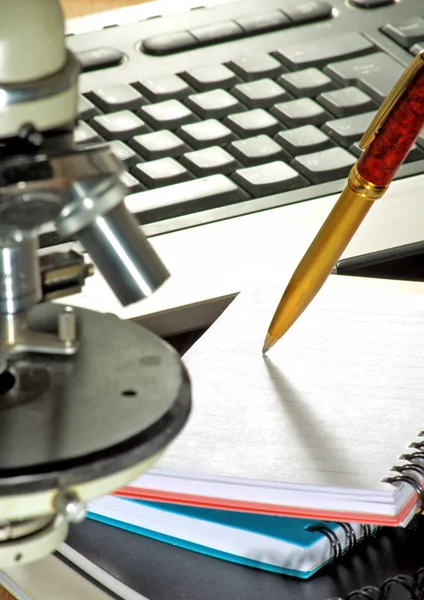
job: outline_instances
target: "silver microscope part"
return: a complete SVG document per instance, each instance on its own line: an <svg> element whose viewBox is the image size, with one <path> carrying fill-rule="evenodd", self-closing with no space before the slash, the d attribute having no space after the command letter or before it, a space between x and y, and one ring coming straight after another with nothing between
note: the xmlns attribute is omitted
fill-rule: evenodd
<svg viewBox="0 0 424 600"><path fill-rule="evenodd" d="M122 202L127 190L117 175L119 175L118 166L116 165L114 174L107 174L106 169L101 178L99 177L76 181L70 188L70 198L64 207L56 223L56 229L59 235L66 239L77 234L82 230L89 226L96 218L103 215Z"/></svg>
<svg viewBox="0 0 424 600"><path fill-rule="evenodd" d="M69 347L73 345L77 338L76 322L76 318L74 310L71 306L67 306L59 316L58 323L58 334L59 340Z"/></svg>
<svg viewBox="0 0 424 600"><path fill-rule="evenodd" d="M23 235L36 236L40 230L53 220L57 231L64 239L73 236L79 239L117 297L124 306L141 300L149 296L168 279L169 273L143 234L136 220L125 207L124 200L126 189L119 178L122 171L122 165L107 147L98 147L70 153L49 159L51 179L15 184L0 188L0 235L20 241Z"/></svg>
<svg viewBox="0 0 424 600"><path fill-rule="evenodd" d="M92 259L123 306L131 304L149 296L168 279L169 273L145 237L140 234L140 228L136 220L128 211L122 202L104 215L96 218L89 226L78 233L78 238Z"/></svg>
<svg viewBox="0 0 424 600"><path fill-rule="evenodd" d="M69 311L69 307L65 307L58 318L58 331L57 335L41 331L30 329L27 326L27 316L25 312L14 314L6 314L0 315L0 357L3 359L25 353L33 353L57 355L72 355L76 353L79 345L76 333L76 319L73 311Z"/></svg>
<svg viewBox="0 0 424 600"><path fill-rule="evenodd" d="M0 314L15 314L27 310L35 304L40 301L42 295L40 274L37 253L37 243L35 239L27 238L19 242L4 244L0 239Z"/></svg>
<svg viewBox="0 0 424 600"><path fill-rule="evenodd" d="M114 192L108 194L107 190L112 187L110 181L115 181L123 171L123 167L107 146L100 146L50 157L44 156L35 157L35 162L29 168L37 167L37 161L44 166L48 165L50 177L46 179L19 181L0 188L0 236L20 240L23 233L31 232L34 236L41 232L43 227L55 222L58 233L65 238L72 235L78 230L89 223L91 219L119 203L126 194L126 190L119 180ZM86 199L87 192L97 188L102 200L95 205L81 202L81 198ZM22 169L23 177L25 173L25 165Z"/></svg>
<svg viewBox="0 0 424 600"><path fill-rule="evenodd" d="M66 306L58 318L58 331L57 335L40 331L31 330L27 326L26 316L31 307L38 303L42 297L41 277L37 251L38 247L37 240L31 237L27 237L18 242L0 243L0 359L1 372L5 371L5 365L8 357L27 352L33 352L63 355L70 355L75 353L78 348L75 313Z"/></svg>
<svg viewBox="0 0 424 600"><path fill-rule="evenodd" d="M70 492L64 491L58 495L55 501L55 507L59 513L64 515L69 523L77 523L81 522L85 519L87 512L87 505L83 503L75 492Z"/></svg>
<svg viewBox="0 0 424 600"><path fill-rule="evenodd" d="M58 234L65 236L76 235L107 282L121 303L125 306L141 300L149 296L168 279L169 273L143 234L135 218L129 213L123 201L126 191L117 174L101 179L96 178L77 182L71 188L72 200L64 208L56 224Z"/></svg>

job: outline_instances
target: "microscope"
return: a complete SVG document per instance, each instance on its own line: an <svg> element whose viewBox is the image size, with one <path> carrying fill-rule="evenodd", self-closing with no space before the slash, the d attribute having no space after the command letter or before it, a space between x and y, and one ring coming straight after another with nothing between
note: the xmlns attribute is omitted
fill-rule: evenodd
<svg viewBox="0 0 424 600"><path fill-rule="evenodd" d="M37 560L53 552L66 537L70 523L83 520L87 503L124 485L149 468L184 425L190 410L190 388L188 376L177 354L166 343L142 327L108 315L51 302L81 290L85 280L97 267L124 306L148 297L170 276L124 204L126 189L121 182L122 167L106 145L80 148L73 143L73 132L77 116L79 63L65 47L64 22L58 0L2 0L0 6L0 569ZM38 247L39 235L54 228L62 239L77 238L88 254L72 251L41 252Z"/></svg>

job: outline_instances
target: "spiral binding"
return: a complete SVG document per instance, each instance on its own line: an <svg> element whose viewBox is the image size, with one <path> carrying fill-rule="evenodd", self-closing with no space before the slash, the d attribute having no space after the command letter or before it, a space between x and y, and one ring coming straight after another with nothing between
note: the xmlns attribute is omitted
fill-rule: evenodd
<svg viewBox="0 0 424 600"><path fill-rule="evenodd" d="M412 576L401 574L387 579L380 588L372 586L368 586L350 593L344 600L392 600L399 598L399 591L407 592L407 600L424 600L424 567L421 568ZM385 478L386 482L394 484L403 482L409 484L416 493L421 504L421 509L424 509L424 489L420 478L424 478L424 464L418 461L424 461L424 441L414 442L409 446L415 450L411 453L402 455L401 459L407 462L406 464L394 466L391 470L398 474ZM420 432L419 436L424 438L424 432Z"/></svg>
<svg viewBox="0 0 424 600"><path fill-rule="evenodd" d="M380 588L369 586L352 592L347 596L345 600L393 600L399 598L399 592L407 592L408 594L404 600L424 600L424 568L421 568L412 576L401 574L387 579ZM331 599L338 600L340 599Z"/></svg>
<svg viewBox="0 0 424 600"><path fill-rule="evenodd" d="M363 542L366 538L375 536L380 527L376 528L373 532L371 525L365 524L361 524L363 535L359 541L352 526L348 523L337 523L344 531L348 540L348 545L346 549L343 549L340 539L337 535L334 530L324 523L318 523L313 525L309 525L306 529L312 532L318 532L324 535L330 542L332 549L332 555L327 564L330 565L336 561L342 556L352 551L358 544Z"/></svg>
<svg viewBox="0 0 424 600"><path fill-rule="evenodd" d="M410 446L418 451L402 455L400 458L408 463L392 467L392 471L399 473L401 475L396 475L385 478L385 482L394 484L402 482L410 485L414 490L416 492L421 504L421 508L424 508L424 489L420 480L417 476L424 477L424 464L416 461L424 461L424 441L410 443ZM424 432L420 432L421 437L424 433Z"/></svg>

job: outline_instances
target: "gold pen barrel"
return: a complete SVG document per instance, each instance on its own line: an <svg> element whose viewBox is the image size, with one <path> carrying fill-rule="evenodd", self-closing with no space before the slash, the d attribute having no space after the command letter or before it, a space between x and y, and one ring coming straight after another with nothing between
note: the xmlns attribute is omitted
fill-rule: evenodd
<svg viewBox="0 0 424 600"><path fill-rule="evenodd" d="M289 283L281 299L270 325L264 348L268 349L284 335L306 308L324 283L376 199L382 196L386 190L386 186L375 186L364 180L359 174L355 165L351 171L347 185L298 266Z"/></svg>

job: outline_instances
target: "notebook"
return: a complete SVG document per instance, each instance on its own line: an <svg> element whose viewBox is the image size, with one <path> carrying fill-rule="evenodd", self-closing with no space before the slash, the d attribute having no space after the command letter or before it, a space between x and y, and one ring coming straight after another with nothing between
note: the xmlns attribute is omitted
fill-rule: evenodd
<svg viewBox="0 0 424 600"><path fill-rule="evenodd" d="M308 520L219 510L172 504L126 500L108 496L90 504L88 516L94 520L153 538L158 540L217 558L276 573L307 579L324 566L337 560L370 535L374 534L377 528L358 524L354 525L316 522Z"/></svg>
<svg viewBox="0 0 424 600"><path fill-rule="evenodd" d="M261 353L263 338L282 291L281 285L264 282L253 285L239 295L229 307L184 357L193 385L193 410L187 426L154 468L118 493L122 497L301 518L398 526L407 524L418 509L424 496L423 488L424 368L424 295L402 295L405 288L422 292L423 286L356 278L331 276L307 310L265 358Z"/></svg>

